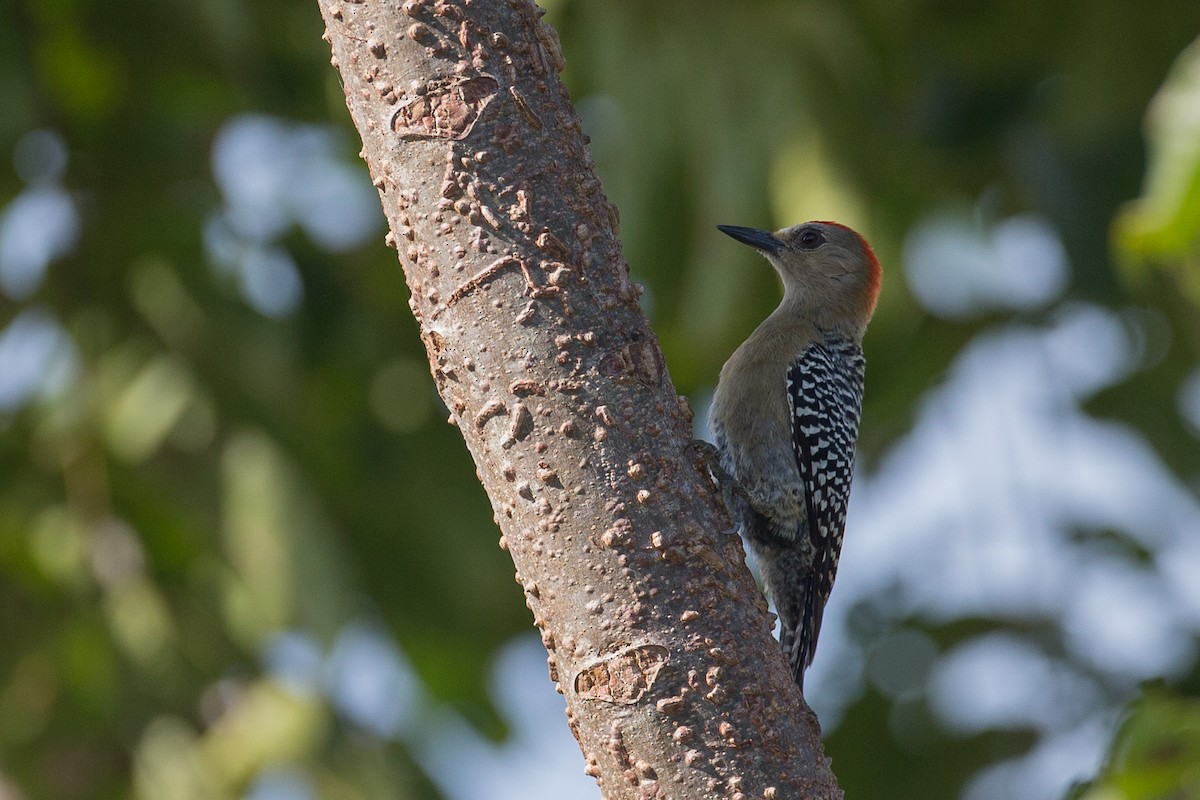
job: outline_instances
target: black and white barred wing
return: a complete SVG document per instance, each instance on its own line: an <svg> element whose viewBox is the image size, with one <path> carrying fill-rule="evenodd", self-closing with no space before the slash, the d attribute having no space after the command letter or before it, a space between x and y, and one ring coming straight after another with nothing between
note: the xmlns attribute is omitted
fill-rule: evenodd
<svg viewBox="0 0 1200 800"><path fill-rule="evenodd" d="M791 413L792 439L799 471L804 485L809 538L814 552L812 570L800 580L800 592L791 601L794 630L788 632L788 614L777 597L785 637L791 632L791 640L783 639L794 669L799 675L812 661L825 605L831 591L841 550L849 498L863 394L864 361L861 348L852 342L827 341L812 344L790 365L787 375L787 388Z"/></svg>

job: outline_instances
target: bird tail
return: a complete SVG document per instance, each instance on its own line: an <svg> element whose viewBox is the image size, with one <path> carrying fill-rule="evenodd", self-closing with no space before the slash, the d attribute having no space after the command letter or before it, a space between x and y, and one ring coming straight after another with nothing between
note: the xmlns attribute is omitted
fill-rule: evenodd
<svg viewBox="0 0 1200 800"><path fill-rule="evenodd" d="M811 665L815 652L825 604L815 580L808 578L797 579L796 575L803 574L803 567L799 564L788 565L777 561L766 578L781 624L780 640L782 648L789 661L795 681L802 691L805 670Z"/></svg>

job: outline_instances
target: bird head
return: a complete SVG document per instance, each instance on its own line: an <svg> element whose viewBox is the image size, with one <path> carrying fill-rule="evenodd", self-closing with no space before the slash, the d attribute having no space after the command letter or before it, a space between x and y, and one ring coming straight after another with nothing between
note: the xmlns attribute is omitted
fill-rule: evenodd
<svg viewBox="0 0 1200 800"><path fill-rule="evenodd" d="M835 222L811 221L773 232L747 227L719 225L718 229L740 242L753 247L769 261L780 275L784 286L784 306L796 305L820 327L830 329L838 328L861 336L875 308L880 289L882 272L880 264L867 241L854 230Z"/></svg>

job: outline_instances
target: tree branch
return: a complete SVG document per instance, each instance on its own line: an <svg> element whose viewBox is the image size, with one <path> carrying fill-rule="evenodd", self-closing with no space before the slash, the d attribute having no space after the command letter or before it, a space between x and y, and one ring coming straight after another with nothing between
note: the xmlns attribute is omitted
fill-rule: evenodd
<svg viewBox="0 0 1200 800"><path fill-rule="evenodd" d="M690 440L691 413L671 384L658 343L641 309L616 237L617 216L593 172L581 126L557 73L564 66L556 35L529 1L319 0L351 112L402 263L437 385L472 455L549 655L550 673L568 702L566 715L605 798L841 798L819 742L817 719L802 700L773 638L764 602L744 564L744 553Z"/></svg>

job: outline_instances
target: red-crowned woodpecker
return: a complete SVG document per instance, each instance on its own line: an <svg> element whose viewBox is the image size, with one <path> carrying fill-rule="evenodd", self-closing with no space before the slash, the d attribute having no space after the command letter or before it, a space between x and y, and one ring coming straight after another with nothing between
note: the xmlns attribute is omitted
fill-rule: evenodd
<svg viewBox="0 0 1200 800"><path fill-rule="evenodd" d="M721 370L710 418L722 474L724 493L732 515L759 562L781 623L781 643L801 689L805 670L812 662L824 609L834 581L843 539L864 386L863 334L875 307L881 283L881 267L867 241L854 231L838 223L814 221L773 232L744 227L718 226L721 231L763 254L782 277L784 296L779 306L732 355Z"/></svg>

